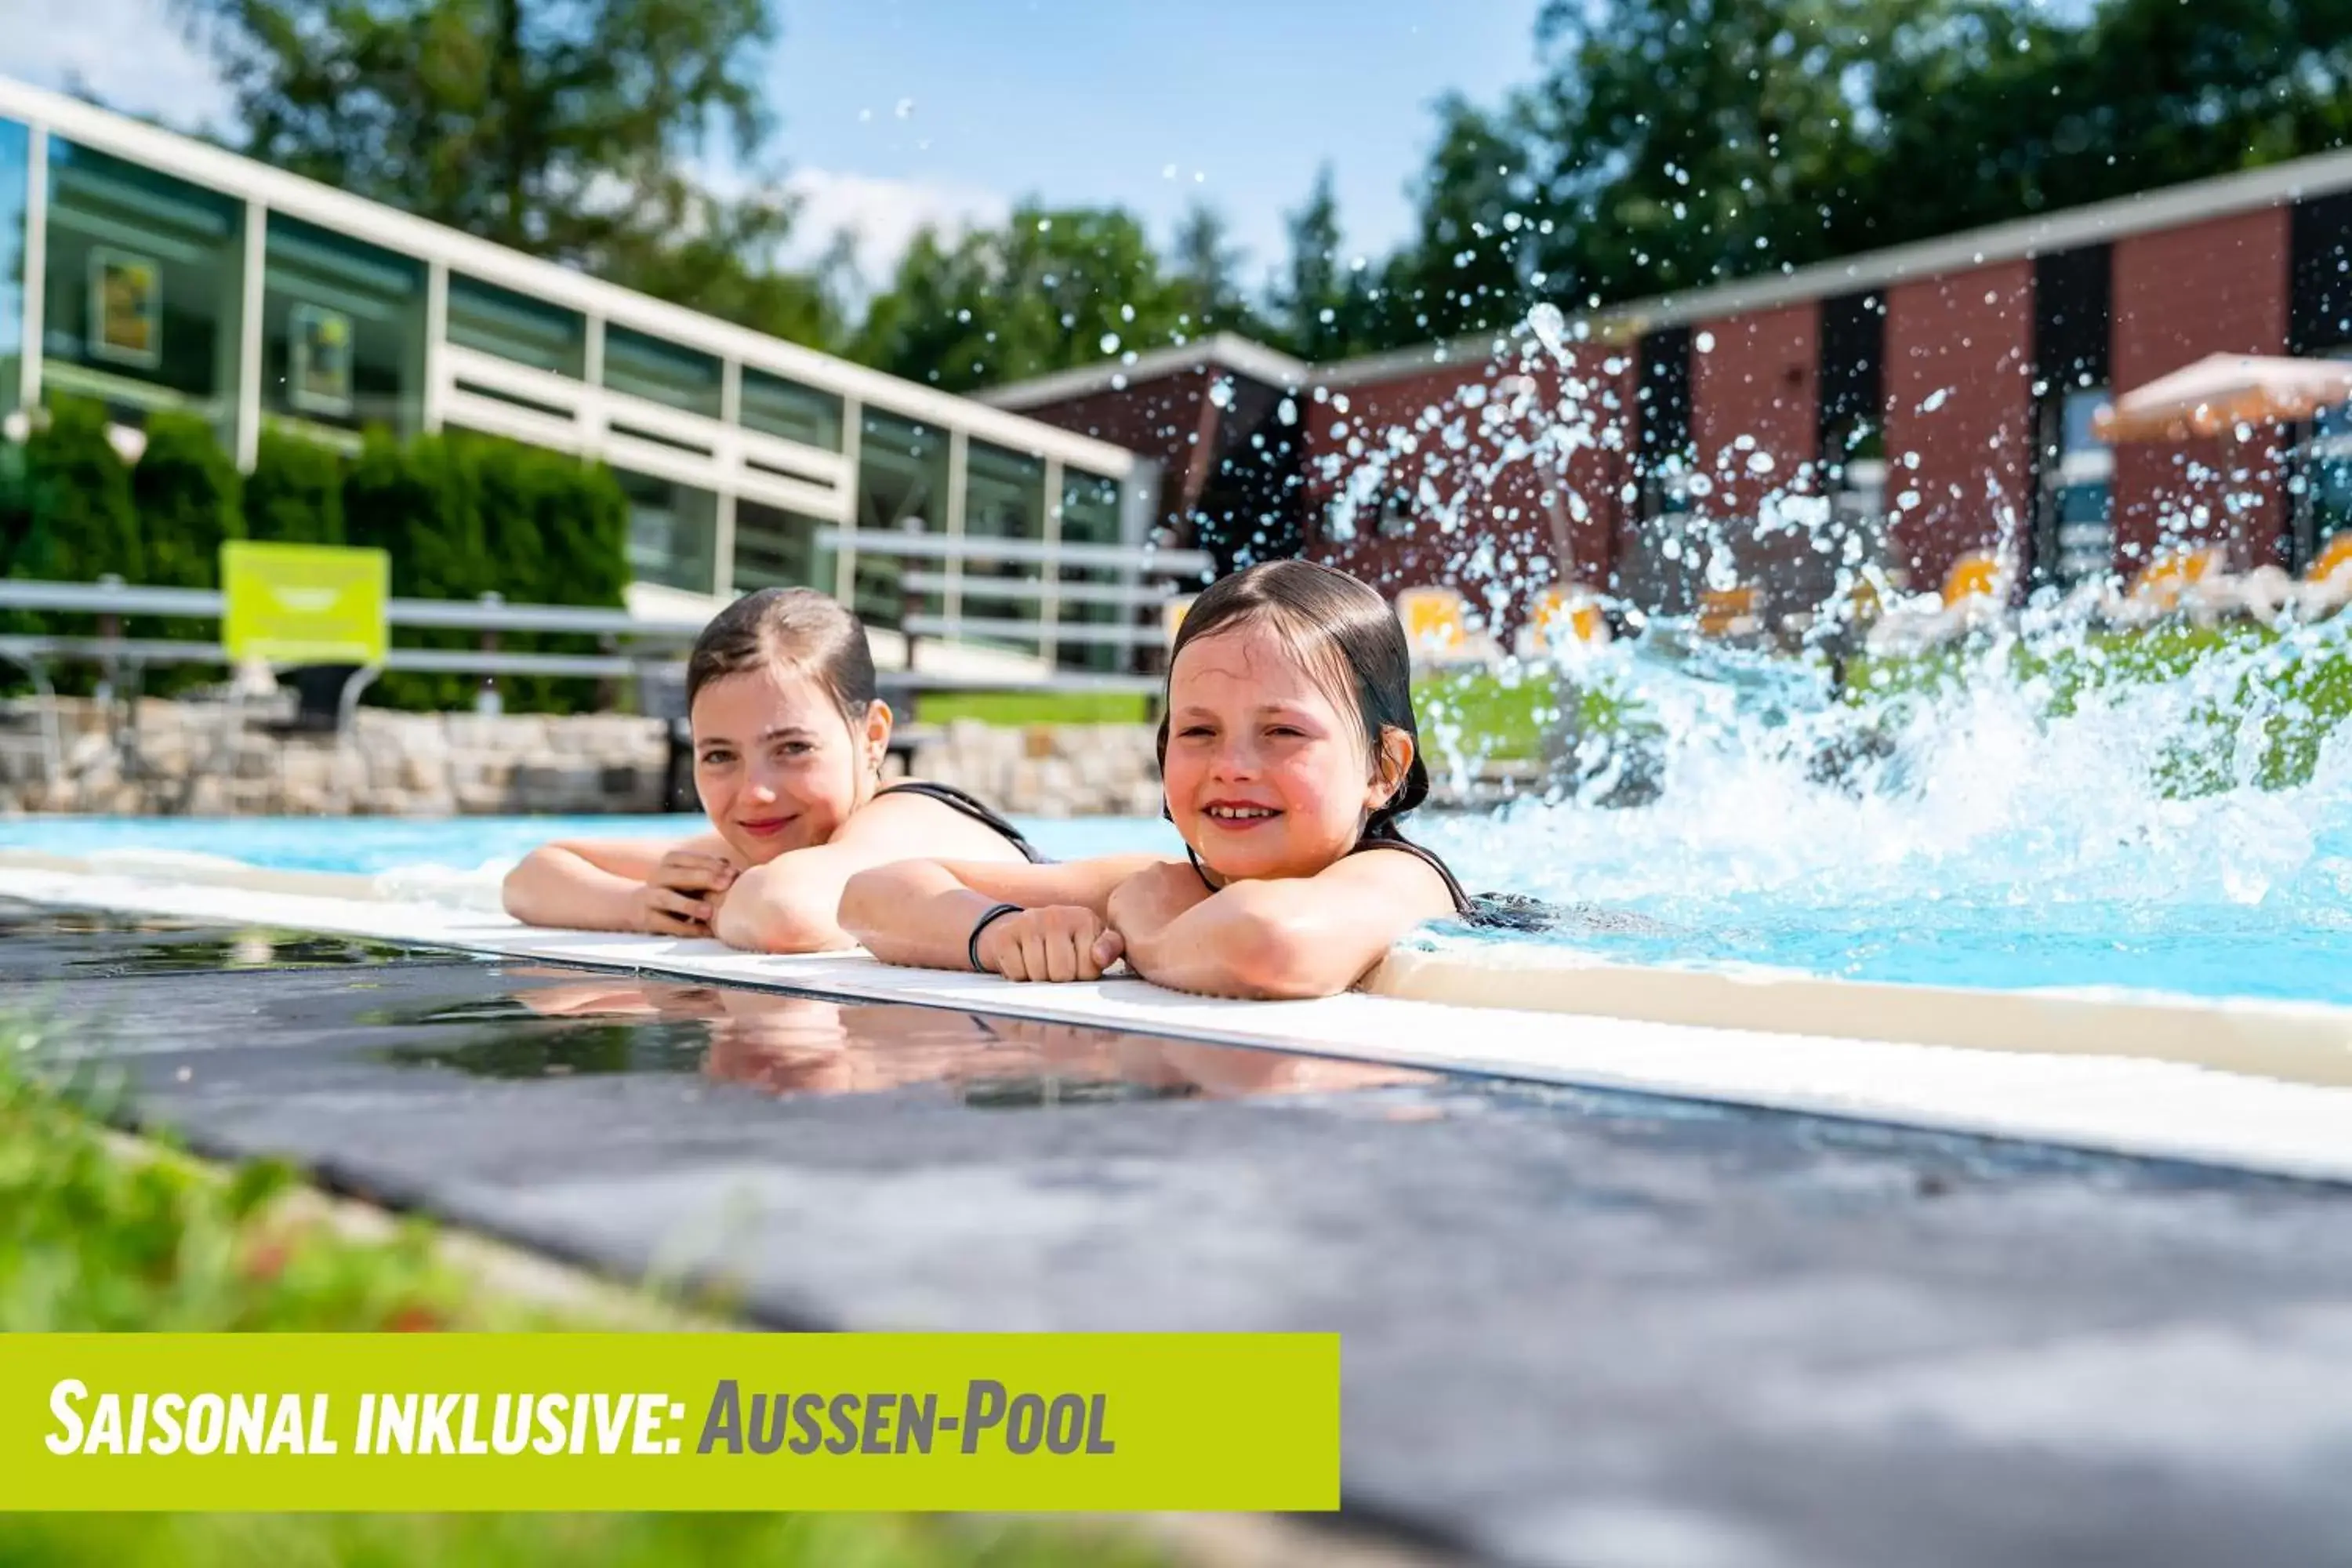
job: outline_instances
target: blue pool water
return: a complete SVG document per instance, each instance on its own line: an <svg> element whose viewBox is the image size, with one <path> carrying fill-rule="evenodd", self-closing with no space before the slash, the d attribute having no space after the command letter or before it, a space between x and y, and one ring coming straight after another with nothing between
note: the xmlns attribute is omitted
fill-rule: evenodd
<svg viewBox="0 0 2352 1568"><path fill-rule="evenodd" d="M698 816L525 816L411 819L383 817L224 818L47 817L0 819L0 846L68 856L142 849L203 854L274 869L366 874L427 867L460 871L509 864L551 838L676 837L705 830ZM1156 847L1181 849L1171 830L1156 819L1023 820L1021 827L1045 852L1061 858Z"/></svg>
<svg viewBox="0 0 2352 1568"><path fill-rule="evenodd" d="M1648 916L1644 935L1583 927L1537 939L1432 928L1432 942L1546 940L1608 958L1654 963L1766 966L1854 978L1983 987L2097 986L2352 1004L2352 614L2221 649L2168 678L2105 678L2109 647L2078 625L2058 624L1946 655L1948 680L1830 690L1822 666L1651 634L1523 677L1577 688L1568 713L1598 690L1641 723L1601 728L1576 742L1550 795L1486 814L1419 815L1412 831L1447 857L1469 887ZM0 844L75 855L125 848L196 852L276 868L401 874L404 895L495 898L495 871L548 837L692 833L698 817L208 820L0 819ZM1139 848L1176 851L1172 829L1155 818L1024 822L1038 845L1060 858ZM1421 713L1423 740L1439 757L1475 751L1480 737L1459 731L1440 694ZM2047 672L2064 667L2078 682L2062 690Z"/></svg>
<svg viewBox="0 0 2352 1568"><path fill-rule="evenodd" d="M2027 858L1944 863L1941 883L1924 880L1919 865L1856 868L1852 841L1823 836L1801 851L1775 834L1755 841L1762 821L1726 820L1715 843L1664 808L1608 812L1566 805L1518 807L1496 816L1429 816L1419 835L1447 855L1473 888L1531 891L1560 901L1641 912L1664 924L1665 935L1577 931L1551 940L1605 958L1650 963L1766 966L1854 978L1979 987L2108 986L2200 994L2352 1002L2352 822L2340 818L2305 843L2295 865L2252 897L2242 849L2236 880L2214 857L2149 844L2102 868ZM695 817L478 818L452 820L49 818L0 821L0 845L75 855L134 848L202 853L274 868L366 873L430 868L466 872L505 864L551 837L664 837L695 829ZM1178 846L1164 821L1115 818L1024 821L1034 842L1057 858ZM1534 940L1433 928L1427 939L1441 945ZM2103 897L2078 885L2102 870L2112 892Z"/></svg>

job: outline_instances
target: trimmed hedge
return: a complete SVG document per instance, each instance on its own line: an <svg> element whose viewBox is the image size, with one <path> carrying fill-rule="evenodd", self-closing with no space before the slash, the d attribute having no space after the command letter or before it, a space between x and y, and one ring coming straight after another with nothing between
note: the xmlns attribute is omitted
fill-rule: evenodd
<svg viewBox="0 0 2352 1568"><path fill-rule="evenodd" d="M69 581L91 581L111 573L134 584L145 581L147 555L132 495L129 468L108 437L105 412L94 403L62 400L27 441L26 457L32 478L33 505L27 532L11 574Z"/></svg>
<svg viewBox="0 0 2352 1568"><path fill-rule="evenodd" d="M373 432L355 458L279 430L263 433L253 474L241 476L208 423L190 416L158 414L149 423L144 456L127 466L107 438L105 410L89 401L58 397L22 449L0 441L0 570L12 576L88 582L110 571L136 584L215 587L220 542L226 538L375 546L389 552L394 596L470 600L494 591L509 602L619 608L627 582L627 502L609 469L566 455L467 432L426 436L406 443ZM367 693L371 702L412 709L471 707L478 682L469 677L399 674L383 676ZM497 686L508 711L577 711L597 704L596 682L505 676ZM499 638L503 651L595 651L595 639L510 632ZM94 630L90 616L21 615L3 617L13 629L83 635ZM149 622L125 626L126 635L205 640L218 635L212 622ZM220 679L215 668L150 670L143 688L157 693ZM394 630L400 646L477 647L477 632ZM59 669L60 690L89 690L94 671Z"/></svg>
<svg viewBox="0 0 2352 1568"><path fill-rule="evenodd" d="M88 583L110 573L131 584L144 582L147 556L126 464L108 437L105 412L94 403L63 400L31 434L22 452L23 470L7 531L9 575ZM47 612L0 612L0 629L31 635L90 636L98 630L95 617ZM96 688L99 672L94 666L75 664L52 670L55 686L64 695L87 695ZM30 688L13 665L0 671L12 691Z"/></svg>
<svg viewBox="0 0 2352 1568"><path fill-rule="evenodd" d="M210 589L218 586L218 552L223 540L245 537L244 479L207 421L192 415L164 412L152 416L146 429L146 447L130 476L134 508L146 554L143 582L151 585ZM218 637L217 623L191 617L132 620L128 635L185 641L205 641ZM167 695L217 680L219 671L203 665L162 666L147 672L142 689L154 695Z"/></svg>
<svg viewBox="0 0 2352 1568"><path fill-rule="evenodd" d="M338 545L347 542L344 520L344 461L335 450L273 429L264 429L257 442L255 470L246 483L245 510L252 539L267 542Z"/></svg>

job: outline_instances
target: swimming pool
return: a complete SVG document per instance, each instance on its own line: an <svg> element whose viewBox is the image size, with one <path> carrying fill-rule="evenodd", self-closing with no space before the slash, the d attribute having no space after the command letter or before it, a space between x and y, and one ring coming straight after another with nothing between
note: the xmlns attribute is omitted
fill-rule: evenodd
<svg viewBox="0 0 2352 1568"><path fill-rule="evenodd" d="M188 818L184 817L24 817L0 820L0 847L77 857L138 850L207 855L271 869L371 874L430 868L454 873L504 868L538 845L557 837L603 838L673 837L703 830L703 818L689 815L490 816L435 819L359 817ZM1154 818L1070 820L1024 819L1019 826L1047 853L1062 858L1150 847L1181 848L1168 825Z"/></svg>
<svg viewBox="0 0 2352 1568"><path fill-rule="evenodd" d="M2032 613L1990 637L1904 665L1888 659L1839 689L1822 662L1731 648L1658 621L1640 637L1503 673L1559 713L1616 712L1573 741L1555 795L1483 814L1418 814L1412 831L1449 858L1469 887L1648 916L1642 930L1572 929L1543 939L1487 937L1440 926L1420 939L1439 945L1540 939L1620 962L1782 968L1831 977L1993 988L2087 986L2352 1004L2352 615L2306 626L2162 631L2196 655L2168 665L2084 620ZM0 845L74 856L129 850L200 853L279 869L391 874L404 896L494 901L497 871L551 836L657 836L695 831L693 816L457 819L0 819ZM1057 858L1179 846L1162 820L1113 818L1023 822L1038 846ZM1442 700L1426 700L1421 727L1432 755L1475 755L1487 738Z"/></svg>
<svg viewBox="0 0 2352 1568"><path fill-rule="evenodd" d="M2273 869L2244 847L2261 837L2244 826L2233 856L2207 855L2197 835L2077 855L1896 848L1882 822L1874 846L1857 837L1858 822L1794 824L1767 810L1748 816L1655 806L1627 811L1531 804L1490 816L1429 815L1417 832L1451 858L1474 888L1528 891L1565 902L1641 912L1662 926L1649 932L1579 930L1544 939L1486 936L1439 926L1420 939L1442 948L1540 939L1625 962L1783 968L1827 976L1989 988L2090 986L2352 1003L2352 816L2329 814ZM76 856L148 850L203 854L278 869L392 874L405 893L483 899L503 866L551 836L661 837L694 829L693 816L469 818L466 820L28 818L0 821L0 846ZM1024 820L1034 841L1055 857L1178 847L1169 825L1156 819ZM1856 817L1871 816L1867 802L1846 802Z"/></svg>

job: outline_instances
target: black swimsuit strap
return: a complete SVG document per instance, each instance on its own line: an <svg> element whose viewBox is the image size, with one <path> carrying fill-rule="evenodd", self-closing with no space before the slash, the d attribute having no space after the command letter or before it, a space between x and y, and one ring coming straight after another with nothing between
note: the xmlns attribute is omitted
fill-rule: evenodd
<svg viewBox="0 0 2352 1568"><path fill-rule="evenodd" d="M1403 852L1416 858L1437 873L1443 881L1458 917L1472 918L1476 911L1472 900L1444 861L1433 851L1404 838L1391 830L1362 838L1349 853L1355 854L1381 849Z"/></svg>
<svg viewBox="0 0 2352 1568"><path fill-rule="evenodd" d="M953 786L918 779L896 783L877 791L874 799L895 794L911 795L935 800L999 834L1033 863L1043 864L1047 860L1011 823L972 795Z"/></svg>
<svg viewBox="0 0 2352 1568"><path fill-rule="evenodd" d="M1459 918L1474 918L1477 911L1472 900L1445 863L1433 851L1401 837L1391 829L1363 838L1349 851L1350 855L1376 849L1394 849L1412 855L1425 863L1440 876ZM1185 847L1188 858L1202 883L1213 894L1220 889L1189 844Z"/></svg>

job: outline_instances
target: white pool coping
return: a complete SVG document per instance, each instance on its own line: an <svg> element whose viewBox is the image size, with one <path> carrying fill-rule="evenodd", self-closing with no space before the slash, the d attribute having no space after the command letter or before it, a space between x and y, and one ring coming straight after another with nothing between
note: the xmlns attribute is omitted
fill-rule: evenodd
<svg viewBox="0 0 2352 1568"><path fill-rule="evenodd" d="M525 928L497 915L368 897L365 879L160 868L149 875L18 852L0 856L0 895L44 904L298 929L446 947L478 953L998 1014L1402 1066L1803 1112L2333 1181L2352 1180L2352 1009L2063 994L1967 993L1774 976L1756 979L1510 957L1400 954L1374 983L1423 993L1423 998L1360 993L1311 1002L1255 1003L1190 997L1129 978L1071 985L1018 985L993 976L883 966L861 952L789 956L746 954L710 942ZM1475 1006L1425 998L1474 993Z"/></svg>

